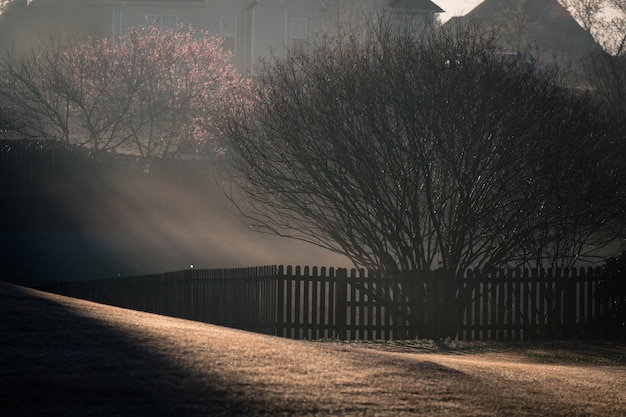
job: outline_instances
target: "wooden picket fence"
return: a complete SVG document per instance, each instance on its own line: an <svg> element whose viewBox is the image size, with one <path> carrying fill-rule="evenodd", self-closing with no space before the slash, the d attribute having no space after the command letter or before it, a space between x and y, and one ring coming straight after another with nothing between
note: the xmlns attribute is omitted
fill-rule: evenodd
<svg viewBox="0 0 626 417"><path fill-rule="evenodd" d="M122 277L85 281L59 282L40 287L41 289L60 294L110 305L169 316L210 323L268 334L274 334L276 311L276 266L263 266L257 267L226 269L192 269L156 274L128 277Z"/></svg>
<svg viewBox="0 0 626 417"><path fill-rule="evenodd" d="M590 334L594 332L594 324L607 312L610 302L594 296L600 268L583 268L566 270L500 270L484 274L480 270L468 271L464 279L455 285L442 277L438 271L422 271L397 278L371 271L316 268L279 268L277 335L292 338L338 338L351 340L434 339L449 337L461 340L519 340Z"/></svg>
<svg viewBox="0 0 626 417"><path fill-rule="evenodd" d="M380 340L425 338L430 339L449 338L477 340L519 340L593 334L595 323L608 311L610 301L596 298L599 269L587 268L560 270L501 270L490 273L470 270L459 283L444 279L439 271L424 271L392 277L378 272L337 268L263 266L259 267L228 269L191 269L160 274L86 281L61 282L43 288L49 291L112 305L296 339L319 339Z"/></svg>

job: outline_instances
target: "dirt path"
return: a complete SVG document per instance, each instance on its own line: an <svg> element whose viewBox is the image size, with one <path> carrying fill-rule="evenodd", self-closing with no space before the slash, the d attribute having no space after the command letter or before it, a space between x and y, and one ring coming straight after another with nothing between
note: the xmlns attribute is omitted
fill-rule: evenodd
<svg viewBox="0 0 626 417"><path fill-rule="evenodd" d="M550 363L537 363L529 356L506 350L470 352L429 349L390 349L388 344L371 349L359 344L294 341L106 306L44 293L0 283L0 414L10 416L252 416L256 415L453 416L626 416L626 367L619 360L580 365L558 357Z"/></svg>

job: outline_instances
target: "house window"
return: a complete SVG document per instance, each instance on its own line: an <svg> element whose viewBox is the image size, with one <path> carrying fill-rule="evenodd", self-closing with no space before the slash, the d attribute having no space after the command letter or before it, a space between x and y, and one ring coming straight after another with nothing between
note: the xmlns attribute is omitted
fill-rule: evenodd
<svg viewBox="0 0 626 417"><path fill-rule="evenodd" d="M146 26L154 26L158 28L162 31L170 29L176 29L178 24L178 16L174 15L146 15Z"/></svg>
<svg viewBox="0 0 626 417"><path fill-rule="evenodd" d="M220 36L222 37L223 41L222 45L224 49L230 51L234 56L236 51L236 17L220 17Z"/></svg>
<svg viewBox="0 0 626 417"><path fill-rule="evenodd" d="M306 44L307 40L307 19L297 18L295 19L291 19L290 40L290 47L295 50L304 48Z"/></svg>

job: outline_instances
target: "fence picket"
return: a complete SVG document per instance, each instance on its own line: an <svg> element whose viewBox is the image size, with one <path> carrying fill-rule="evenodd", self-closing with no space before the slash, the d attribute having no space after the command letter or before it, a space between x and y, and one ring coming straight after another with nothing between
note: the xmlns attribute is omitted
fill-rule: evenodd
<svg viewBox="0 0 626 417"><path fill-rule="evenodd" d="M343 268L338 268L335 272L331 267L330 272L331 279L334 271L335 274L335 311L336 317L335 326L337 330L334 337L342 339L346 339L347 337L346 327L347 321L347 297L348 293L347 288L347 270Z"/></svg>

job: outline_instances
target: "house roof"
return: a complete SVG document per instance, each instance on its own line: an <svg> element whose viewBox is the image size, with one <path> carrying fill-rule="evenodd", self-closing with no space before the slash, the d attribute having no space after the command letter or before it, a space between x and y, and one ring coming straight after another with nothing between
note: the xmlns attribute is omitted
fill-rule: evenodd
<svg viewBox="0 0 626 417"><path fill-rule="evenodd" d="M598 50L600 47L590 34L584 30L566 9L556 0L535 0L525 3L524 17L525 22L522 28L508 25L512 14L509 3L498 0L485 0L464 16L453 18L444 24L444 27L452 27L465 24L472 21L480 21L485 28L496 27L503 31L501 37L503 41L521 34L526 43L521 46L536 45L537 51L544 58L551 60L553 56L565 64L577 64L585 55L594 50Z"/></svg>
<svg viewBox="0 0 626 417"><path fill-rule="evenodd" d="M418 10L431 11L437 13L445 12L444 10L430 0L389 0L389 4L391 7L398 8L414 10Z"/></svg>
<svg viewBox="0 0 626 417"><path fill-rule="evenodd" d="M173 0L90 0L91 3L108 4L134 4L157 5L171 5L175 6L180 5L200 5L207 4L209 0L181 0L177 1Z"/></svg>
<svg viewBox="0 0 626 417"><path fill-rule="evenodd" d="M174 6L179 5L200 5L207 4L209 0L127 0L90 0L91 3L110 4L131 4L170 5ZM430 0L388 0L388 4L392 7L413 10L418 10L431 11L437 13L443 12L444 10ZM324 0L319 0L321 7L327 6Z"/></svg>

